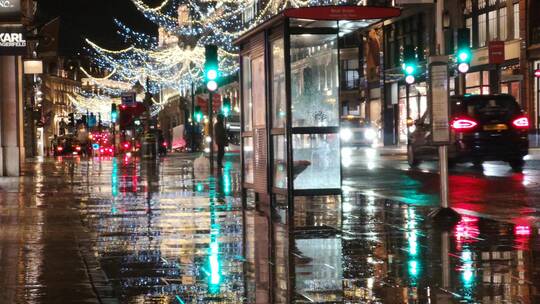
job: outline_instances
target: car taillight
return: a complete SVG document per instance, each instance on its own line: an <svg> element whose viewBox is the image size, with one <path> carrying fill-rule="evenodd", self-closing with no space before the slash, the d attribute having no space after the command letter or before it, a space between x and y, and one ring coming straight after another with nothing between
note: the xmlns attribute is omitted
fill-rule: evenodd
<svg viewBox="0 0 540 304"><path fill-rule="evenodd" d="M477 122L471 119L463 118L457 118L452 121L451 125L452 129L459 131L463 131L470 130L476 127L478 124Z"/></svg>
<svg viewBox="0 0 540 304"><path fill-rule="evenodd" d="M81 151L81 147L80 146L76 146L75 150L76 148L76 151Z"/></svg>
<svg viewBox="0 0 540 304"><path fill-rule="evenodd" d="M163 142L162 145L165 147L167 147L167 142Z"/></svg>
<svg viewBox="0 0 540 304"><path fill-rule="evenodd" d="M57 147L57 151L63 151L63 147Z"/></svg>
<svg viewBox="0 0 540 304"><path fill-rule="evenodd" d="M526 117L519 117L512 121L513 126L519 129L528 129L529 127L529 119Z"/></svg>

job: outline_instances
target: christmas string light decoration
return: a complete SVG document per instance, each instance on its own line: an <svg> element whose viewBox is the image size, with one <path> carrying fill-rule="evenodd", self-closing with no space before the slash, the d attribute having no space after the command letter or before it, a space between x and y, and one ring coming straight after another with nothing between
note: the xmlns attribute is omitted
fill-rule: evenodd
<svg viewBox="0 0 540 304"><path fill-rule="evenodd" d="M119 35L132 44L127 48L120 50L109 50L101 47L87 39L88 50L97 66L112 72L107 79L93 77L87 73L85 74L91 83L110 93L114 93L138 83L145 84L146 79L150 79L149 91L154 94L165 88L177 90L179 92L187 92L193 83L201 83L204 60L204 45L213 44L219 47L219 69L223 76L238 72L238 50L233 46L232 41L273 15L288 7L297 7L336 4L360 4L364 1L324 0L320 1L310 0L269 0L257 9L257 3L253 0L163 0L158 6L150 7L141 0L131 0L136 8L148 19L159 26L159 36L155 37L132 30L121 22L115 19ZM116 83L125 83L120 88Z"/></svg>

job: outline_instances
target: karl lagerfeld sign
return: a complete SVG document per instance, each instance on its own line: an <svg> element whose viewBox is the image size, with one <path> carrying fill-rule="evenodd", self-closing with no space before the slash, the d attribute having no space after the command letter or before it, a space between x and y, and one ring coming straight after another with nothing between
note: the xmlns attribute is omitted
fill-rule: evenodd
<svg viewBox="0 0 540 304"><path fill-rule="evenodd" d="M20 21L21 17L21 0L0 0L0 22L9 22Z"/></svg>
<svg viewBox="0 0 540 304"><path fill-rule="evenodd" d="M27 41L25 35L25 29L19 26L15 27L9 27L5 26L0 28L0 55L26 55L26 51Z"/></svg>

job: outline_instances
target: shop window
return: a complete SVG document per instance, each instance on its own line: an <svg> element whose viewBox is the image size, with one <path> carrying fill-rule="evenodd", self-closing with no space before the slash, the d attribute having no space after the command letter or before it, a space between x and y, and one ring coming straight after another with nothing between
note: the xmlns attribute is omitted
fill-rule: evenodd
<svg viewBox="0 0 540 304"><path fill-rule="evenodd" d="M338 126L339 122L338 87L337 82L332 80L333 77L338 78L338 66L337 39L336 35L291 35L291 56L292 60L291 65L292 69L291 74L292 102L292 123L294 127ZM319 89L319 83L323 80L324 86Z"/></svg>
<svg viewBox="0 0 540 304"><path fill-rule="evenodd" d="M466 89L465 93L475 95L484 95L490 93L489 84L489 71L484 71L480 72L466 73Z"/></svg>
<svg viewBox="0 0 540 304"><path fill-rule="evenodd" d="M286 104L285 75L284 52L284 40L281 38L271 42L272 56L272 67L271 65L272 78L272 127L277 128L284 128L286 119Z"/></svg>
<svg viewBox="0 0 540 304"><path fill-rule="evenodd" d="M294 189L325 189L329 188L333 189L340 188L340 156L339 139L337 134L295 134L293 137L293 154L294 162L293 166L294 176Z"/></svg>

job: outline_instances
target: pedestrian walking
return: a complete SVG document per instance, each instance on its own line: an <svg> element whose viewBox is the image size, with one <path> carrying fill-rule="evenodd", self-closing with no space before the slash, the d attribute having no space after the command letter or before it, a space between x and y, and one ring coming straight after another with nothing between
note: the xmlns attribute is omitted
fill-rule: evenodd
<svg viewBox="0 0 540 304"><path fill-rule="evenodd" d="M223 159L225 151L225 147L227 144L227 132L224 123L224 117L222 114L218 114L217 119L217 121L214 126L214 140L217 146L218 150L217 160L218 168L223 168Z"/></svg>

